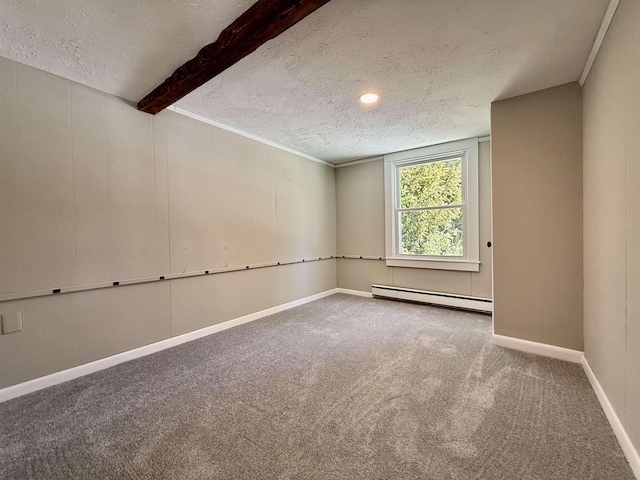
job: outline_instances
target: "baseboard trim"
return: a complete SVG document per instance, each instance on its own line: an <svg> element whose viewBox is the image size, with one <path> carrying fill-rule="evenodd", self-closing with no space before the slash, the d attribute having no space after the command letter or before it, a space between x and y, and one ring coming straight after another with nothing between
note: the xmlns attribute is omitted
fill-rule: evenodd
<svg viewBox="0 0 640 480"><path fill-rule="evenodd" d="M530 341L496 334L492 334L492 343L498 346L557 359L575 363L581 363L584 356L583 352L556 346Z"/></svg>
<svg viewBox="0 0 640 480"><path fill-rule="evenodd" d="M627 460L636 478L640 480L640 455L634 446L624 427L588 362L583 352L565 348L505 336L493 334L492 339L493 344L503 347L581 364L610 425Z"/></svg>
<svg viewBox="0 0 640 480"><path fill-rule="evenodd" d="M341 288L337 288L335 293L341 293L355 296L359 296L369 298L373 298L373 294L369 292Z"/></svg>
<svg viewBox="0 0 640 480"><path fill-rule="evenodd" d="M227 321L208 327L164 340L138 348L55 373L31 380L12 386L0 389L0 403L55 385L62 383L115 366L119 364L139 358L179 345L271 315L338 293L347 293L351 292L335 288L313 295Z"/></svg>
<svg viewBox="0 0 640 480"><path fill-rule="evenodd" d="M631 468L634 473L636 478L640 480L640 456L638 452L635 448L632 442L603 389L585 357L583 356L581 363L588 379L596 395L607 418Z"/></svg>
<svg viewBox="0 0 640 480"><path fill-rule="evenodd" d="M326 291L208 327L95 361L12 386L0 389L0 403L93 373L182 344L281 312L338 293L371 298L372 294L368 292L339 288L335 288ZM596 377L583 353L579 351L500 335L492 334L492 343L499 346L581 364L636 478L640 479L640 456L635 448L602 387Z"/></svg>

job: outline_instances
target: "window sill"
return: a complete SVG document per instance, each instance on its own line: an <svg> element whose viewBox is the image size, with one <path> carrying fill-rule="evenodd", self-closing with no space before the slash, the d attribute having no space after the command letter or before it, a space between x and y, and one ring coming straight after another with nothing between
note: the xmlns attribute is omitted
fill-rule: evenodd
<svg viewBox="0 0 640 480"><path fill-rule="evenodd" d="M412 259L393 257L386 257L386 265L390 267L419 268L475 272L479 272L480 266L480 261L442 259Z"/></svg>

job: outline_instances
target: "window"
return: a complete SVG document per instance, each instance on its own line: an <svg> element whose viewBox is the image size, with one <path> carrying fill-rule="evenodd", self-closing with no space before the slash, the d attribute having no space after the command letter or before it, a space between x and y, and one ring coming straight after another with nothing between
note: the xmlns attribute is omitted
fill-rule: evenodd
<svg viewBox="0 0 640 480"><path fill-rule="evenodd" d="M453 270L479 271L478 192L478 142L476 138L403 152L385 156L386 254L388 266L444 269Z"/></svg>

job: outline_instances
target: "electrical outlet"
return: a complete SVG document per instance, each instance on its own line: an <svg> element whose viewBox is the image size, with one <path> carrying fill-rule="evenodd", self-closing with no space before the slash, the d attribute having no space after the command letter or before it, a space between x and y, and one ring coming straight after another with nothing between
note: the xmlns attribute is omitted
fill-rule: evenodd
<svg viewBox="0 0 640 480"><path fill-rule="evenodd" d="M2 334L8 334L20 331L23 329L22 318L22 312L16 312L16 313L9 315L4 314L0 315L2 327Z"/></svg>

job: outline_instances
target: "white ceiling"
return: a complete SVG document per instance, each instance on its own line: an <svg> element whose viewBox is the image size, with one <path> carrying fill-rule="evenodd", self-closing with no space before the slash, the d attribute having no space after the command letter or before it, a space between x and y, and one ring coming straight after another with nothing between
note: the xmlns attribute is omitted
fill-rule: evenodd
<svg viewBox="0 0 640 480"><path fill-rule="evenodd" d="M336 163L489 133L491 101L578 80L610 0L333 0L289 30L177 103L177 105L322 159ZM138 101L218 34L252 4L254 0L71 0L43 2L36 0L1 0L0 5L0 55L133 101ZM382 101L371 109L357 104L358 94L371 89L380 92Z"/></svg>

